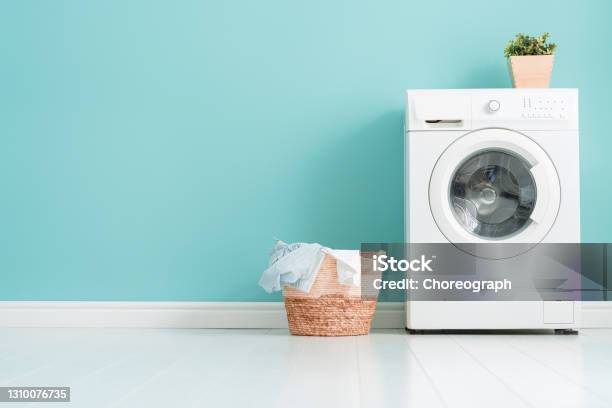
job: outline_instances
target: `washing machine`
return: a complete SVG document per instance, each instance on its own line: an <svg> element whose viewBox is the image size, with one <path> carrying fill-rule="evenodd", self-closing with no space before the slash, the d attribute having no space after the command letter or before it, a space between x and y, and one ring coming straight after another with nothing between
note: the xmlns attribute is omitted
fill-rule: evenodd
<svg viewBox="0 0 612 408"><path fill-rule="evenodd" d="M580 243L580 231L578 89L461 89L457 90L408 90L405 123L405 238L407 243L526 243L530 245L545 243ZM409 294L406 303L406 327L413 330L470 329L547 329L576 330L580 327L581 301L544 301L540 300L512 301L411 301Z"/></svg>

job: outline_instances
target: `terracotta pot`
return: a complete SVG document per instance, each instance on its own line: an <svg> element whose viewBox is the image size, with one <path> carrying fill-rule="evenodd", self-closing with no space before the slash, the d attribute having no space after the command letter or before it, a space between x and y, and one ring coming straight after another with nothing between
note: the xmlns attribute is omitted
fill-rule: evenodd
<svg viewBox="0 0 612 408"><path fill-rule="evenodd" d="M508 60L513 86L516 88L548 88L550 82L554 59L554 55L537 55L535 56L511 56Z"/></svg>

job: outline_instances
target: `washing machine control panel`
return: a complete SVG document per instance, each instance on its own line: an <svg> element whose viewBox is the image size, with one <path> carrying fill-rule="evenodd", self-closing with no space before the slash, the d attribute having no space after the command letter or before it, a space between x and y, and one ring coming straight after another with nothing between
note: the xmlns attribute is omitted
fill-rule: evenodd
<svg viewBox="0 0 612 408"><path fill-rule="evenodd" d="M443 130L465 130L492 127L501 127L519 130L578 130L579 121L578 102L578 90L566 88L504 88L500 89L411 90L407 91L406 130L436 131Z"/></svg>
<svg viewBox="0 0 612 408"><path fill-rule="evenodd" d="M522 97L522 110L521 117L525 119L552 119L563 120L567 118L567 102L565 98L560 98L540 97L534 96L536 97Z"/></svg>
<svg viewBox="0 0 612 408"><path fill-rule="evenodd" d="M571 106L571 98L563 92L538 92L530 90L525 92L478 94L472 96L472 119L475 121L486 121L484 122L504 120L515 122L524 122L528 123L537 122L541 123L558 122L564 122L569 120Z"/></svg>

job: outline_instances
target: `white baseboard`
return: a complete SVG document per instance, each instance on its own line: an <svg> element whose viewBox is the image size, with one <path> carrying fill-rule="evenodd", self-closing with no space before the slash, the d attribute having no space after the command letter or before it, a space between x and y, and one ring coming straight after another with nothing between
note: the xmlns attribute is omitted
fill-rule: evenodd
<svg viewBox="0 0 612 408"><path fill-rule="evenodd" d="M283 303L277 302L97 302L75 301L1 301L0 306L0 327L112 327L135 328L287 328L286 315ZM612 328L612 302L584 302L583 307L583 328ZM404 308L402 303L379 303L373 323L373 328L404 328Z"/></svg>
<svg viewBox="0 0 612 408"><path fill-rule="evenodd" d="M2 301L0 305L0 327L109 327L142 328L287 328L286 314L283 303L279 302L98 302L76 301ZM403 304L379 304L373 324L376 328L388 328L403 327Z"/></svg>
<svg viewBox="0 0 612 408"><path fill-rule="evenodd" d="M283 303L269 302L131 302L45 301L35 302L0 302L0 326L5 327L118 327L151 328L272 328L282 327L284 315Z"/></svg>

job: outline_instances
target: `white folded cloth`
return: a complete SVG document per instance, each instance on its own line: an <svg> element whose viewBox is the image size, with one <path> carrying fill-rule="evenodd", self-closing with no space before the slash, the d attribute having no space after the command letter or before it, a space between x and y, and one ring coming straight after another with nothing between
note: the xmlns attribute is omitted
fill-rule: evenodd
<svg viewBox="0 0 612 408"><path fill-rule="evenodd" d="M339 283L354 286L361 286L361 265L360 250L336 250L328 248L323 248L322 251L336 259L338 279Z"/></svg>

